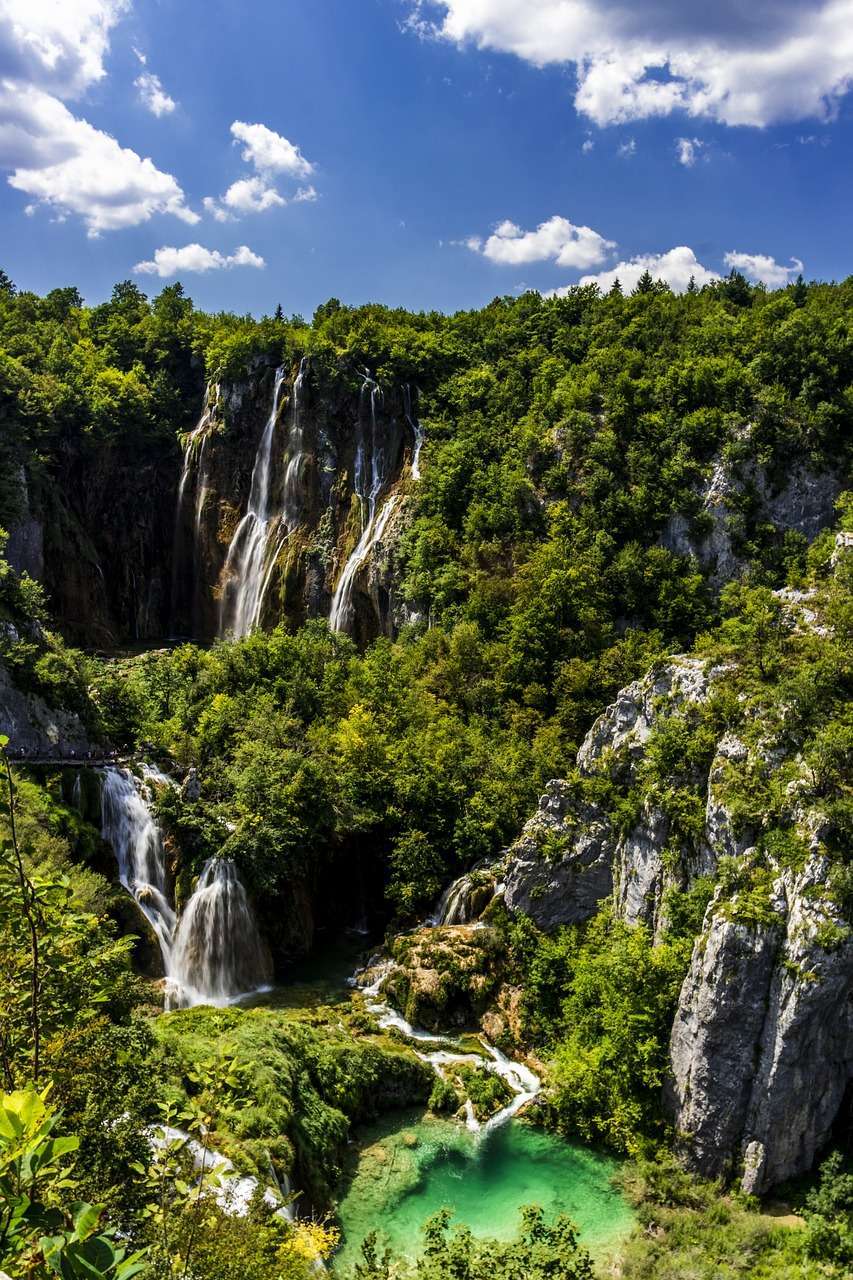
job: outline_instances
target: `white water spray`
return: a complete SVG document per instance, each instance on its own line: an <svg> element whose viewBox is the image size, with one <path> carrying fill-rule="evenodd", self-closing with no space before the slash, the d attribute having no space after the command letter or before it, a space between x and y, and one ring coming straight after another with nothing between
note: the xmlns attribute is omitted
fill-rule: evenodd
<svg viewBox="0 0 853 1280"><path fill-rule="evenodd" d="M270 962L246 893L233 863L224 859L211 859L205 866L195 891L177 922L169 891L162 834L149 808L152 797L148 783L175 786L175 782L155 766L143 765L144 783L125 770L107 768L103 774L102 813L102 837L114 848L121 882L135 898L158 940L166 982L166 1002L169 1009L200 1004L226 1005L264 988L271 976Z"/></svg>
<svg viewBox="0 0 853 1280"><path fill-rule="evenodd" d="M285 374L280 366L275 373L272 406L260 440L254 464L247 510L236 529L229 547L223 571L224 585L220 608L220 636L230 635L237 639L245 636L258 624L265 574L268 530L272 515L270 497L274 435L278 418L280 396Z"/></svg>
<svg viewBox="0 0 853 1280"><path fill-rule="evenodd" d="M415 1050L420 1058L431 1065L441 1079L445 1078L444 1068L454 1064L474 1065L501 1077L513 1093L512 1101L483 1124L477 1120L471 1100L465 1101L466 1127L473 1132L488 1132L505 1124L525 1106L536 1098L541 1090L541 1080L524 1064L510 1060L480 1034L478 1038L486 1056L452 1049L440 1048L425 1052ZM416 1028L381 998L381 988L395 966L393 960L367 966L377 972L373 982L360 988L368 1011L377 1018L380 1029L395 1029L416 1044L455 1045L459 1042L452 1037ZM350 979L351 986L360 987L359 972Z"/></svg>
<svg viewBox="0 0 853 1280"><path fill-rule="evenodd" d="M171 955L169 1003L175 1008L200 1004L226 1005L250 993L268 989L271 967L246 892L232 861L219 858L206 863L195 890L181 915Z"/></svg>
<svg viewBox="0 0 853 1280"><path fill-rule="evenodd" d="M169 974L172 942L175 925L175 913L168 896L166 870L162 834L154 821L148 806L150 797L127 770L107 769L104 773L102 800L102 836L112 847L117 858L120 881L134 897L157 937L165 973Z"/></svg>
<svg viewBox="0 0 853 1280"><path fill-rule="evenodd" d="M425 435L420 422L414 415L412 403L411 389L409 384L404 384L403 389L404 413L414 437L414 446L411 464L411 477L415 480L421 480L421 475L419 461L422 448L424 443Z"/></svg>
<svg viewBox="0 0 853 1280"><path fill-rule="evenodd" d="M338 632L350 631L354 613L352 599L357 574L380 542L401 499L393 495L379 506L378 499L388 479L388 459L381 431L377 421L377 403L381 404L383 394L377 384L365 375L361 399L362 406L367 391L370 402L370 482L366 483L366 453L364 435L363 411L360 405L358 435L355 462L354 489L362 505L362 520L365 502L367 507L367 521L363 525L362 534L346 563L334 591L330 612L329 623L331 629Z"/></svg>

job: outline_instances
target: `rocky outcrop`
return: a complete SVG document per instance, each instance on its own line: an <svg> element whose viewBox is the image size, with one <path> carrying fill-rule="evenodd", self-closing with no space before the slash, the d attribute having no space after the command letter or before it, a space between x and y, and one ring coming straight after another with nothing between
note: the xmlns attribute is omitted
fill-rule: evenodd
<svg viewBox="0 0 853 1280"><path fill-rule="evenodd" d="M384 994L410 1023L432 1031L454 1027L475 1027L491 1007L500 986L504 957L499 939L493 930L481 927L454 926L443 928L429 928L398 936L391 946L393 965L383 987ZM512 1014L513 1001L508 997L503 1013L507 1019L518 1017L517 1006Z"/></svg>
<svg viewBox="0 0 853 1280"><path fill-rule="evenodd" d="M629 924L643 921L658 931L663 924L662 909L665 890L671 883L684 888L697 876L710 873L720 854L732 851L723 836L726 817L715 797L714 784L720 773L712 767L707 784L707 828L704 840L682 849L676 860L667 857L671 826L666 814L654 805L646 805L630 830L621 834L607 808L586 797L583 782L603 771L616 777L624 790L630 787L643 761L646 744L661 716L704 703L721 669L708 669L699 659L676 657L620 691L616 699L591 728L577 754L578 779L572 784L561 780L550 781L536 811L507 855L505 902L510 911L527 915L542 929L583 922L596 912L601 900L613 894L620 914ZM720 744L720 753L730 749L725 741Z"/></svg>
<svg viewBox="0 0 853 1280"><path fill-rule="evenodd" d="M790 531L801 533L809 542L832 521L834 504L843 486L842 474L831 471L816 472L804 465L796 465L785 471L784 478L772 476L765 467L752 460L735 462L725 457L717 457L712 466L710 477L699 495L701 511L692 520L679 512L671 517L661 536L661 544L675 553L694 557L716 587L739 575L748 562L740 547L752 526L771 526L778 538Z"/></svg>
<svg viewBox="0 0 853 1280"><path fill-rule="evenodd" d="M7 669L0 662L0 732L9 738L9 750L12 757L17 751L30 755L51 755L60 753L66 757L74 753L83 756L94 749L84 725L74 713L51 708L39 694L23 692L14 684Z"/></svg>
<svg viewBox="0 0 853 1280"><path fill-rule="evenodd" d="M776 868L766 894L766 909L756 920L754 900L745 920L739 893L729 899L720 889L710 907L683 986L671 1037L671 1074L665 1095L684 1159L692 1169L708 1177L736 1172L746 1192L761 1193L783 1180L808 1170L827 1139L853 1073L853 934L832 899L828 859L820 851L819 831L812 825L812 848L802 869Z"/></svg>

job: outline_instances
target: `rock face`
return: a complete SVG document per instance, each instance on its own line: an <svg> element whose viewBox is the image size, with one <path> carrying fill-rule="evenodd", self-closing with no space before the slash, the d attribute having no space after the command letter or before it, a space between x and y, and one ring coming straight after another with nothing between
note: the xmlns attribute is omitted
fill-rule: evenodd
<svg viewBox="0 0 853 1280"><path fill-rule="evenodd" d="M783 1180L808 1170L827 1139L853 1074L853 935L827 892L830 868L816 838L803 870L780 869L769 893L766 920L739 922L737 894L728 904L718 896L711 905L682 990L671 1038L671 1076L665 1095L686 1163L706 1177L737 1172L744 1190L759 1194Z"/></svg>
<svg viewBox="0 0 853 1280"><path fill-rule="evenodd" d="M269 476L269 519L263 558L265 579L258 620L268 626L285 617L297 626L310 617L329 616L335 590L351 556L355 556L347 628L359 644L395 631L403 608L397 597L395 548L406 519L405 489L410 480L415 444L415 427L406 388L380 389L364 375L342 366L331 375L306 362L287 372L276 402ZM258 447L273 410L275 369L259 362L244 382L208 388L202 416L188 443L184 471L179 484L173 555L173 630L208 640L228 630L229 622L222 598L235 588L235 562L229 548L248 505Z"/></svg>
<svg viewBox="0 0 853 1280"><path fill-rule="evenodd" d="M72 713L54 710L37 694L23 692L14 685L6 668L0 663L0 733L9 737L12 756L17 751L50 755L61 742L63 754L67 756L73 752L84 755L92 748L86 730L79 718Z"/></svg>
<svg viewBox="0 0 853 1280"><path fill-rule="evenodd" d="M671 1073L664 1096L684 1162L705 1177L737 1175L745 1191L758 1194L810 1168L827 1139L853 1077L853 931L844 919L832 881L833 869L822 842L829 830L818 810L800 811L796 778L787 785L799 853L774 856L755 847L762 831L734 822L725 798L732 775L754 766L771 773L784 762L789 773L796 757L758 745L749 746L731 731L721 734L706 765L690 779L697 798L704 793L704 817L690 838L678 837L664 809L647 796L633 825L620 831L585 782L603 774L627 793L643 775L651 739L664 718L693 715L708 699L723 671L693 659L675 658L625 689L592 727L577 755L578 771L571 782L553 780L505 861L506 904L511 912L528 914L541 929L586 921L609 896L625 922L647 924L658 937L665 927L666 889L687 889L698 876L714 876L723 857L738 880L723 879L706 913L681 994L671 1036ZM820 620L809 616L811 599L784 600L796 613L789 625L820 631Z"/></svg>
<svg viewBox="0 0 853 1280"><path fill-rule="evenodd" d="M630 923L644 922L659 929L664 891L672 883L684 888L697 876L711 872L720 853L730 852L723 835L724 817L714 799L714 768L707 780L707 833L698 848L684 849L674 866L664 857L670 833L668 817L654 806L644 810L631 830L622 835L602 806L583 798L579 788L559 779L549 782L537 810L507 855L505 900L510 912L528 914L541 929L583 922L595 914L601 900L613 893L621 916ZM706 701L718 671L693 658L677 657L625 688L591 728L579 750L576 763L582 780L611 767L629 787L644 757L644 748L660 716Z"/></svg>
<svg viewBox="0 0 853 1280"><path fill-rule="evenodd" d="M661 544L677 554L693 556L716 588L736 576L745 568L746 561L739 551L738 542L746 532L745 519L737 510L743 507L745 497L750 500L752 523L774 526L778 535L791 531L798 532L810 541L832 521L834 503L844 485L842 475L831 472L816 473L802 464L786 472L783 481L774 480L765 468L751 460L738 463L717 457L708 481L701 493L701 519L692 523L682 514L672 515L661 536Z"/></svg>

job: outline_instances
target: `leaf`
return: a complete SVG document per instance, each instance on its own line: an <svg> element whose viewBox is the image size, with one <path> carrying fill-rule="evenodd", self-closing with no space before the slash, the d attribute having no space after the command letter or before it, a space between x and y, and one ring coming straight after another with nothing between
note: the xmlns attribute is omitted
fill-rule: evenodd
<svg viewBox="0 0 853 1280"><path fill-rule="evenodd" d="M79 1240L83 1240L91 1236L96 1229L101 1217L102 1207L80 1202L71 1205L70 1210L76 1235Z"/></svg>

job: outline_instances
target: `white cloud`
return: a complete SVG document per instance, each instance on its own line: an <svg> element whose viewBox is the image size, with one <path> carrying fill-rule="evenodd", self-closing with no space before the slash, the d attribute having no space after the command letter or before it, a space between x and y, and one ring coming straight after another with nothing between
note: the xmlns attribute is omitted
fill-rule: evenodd
<svg viewBox="0 0 853 1280"><path fill-rule="evenodd" d="M698 153L704 146L703 142L697 138L679 137L676 141L676 154L679 163L686 167L693 167L696 161Z"/></svg>
<svg viewBox="0 0 853 1280"><path fill-rule="evenodd" d="M789 268L777 263L773 257L761 254L751 254L733 251L725 254L724 260L727 266L741 272L754 281L762 283L771 288L784 287L803 271L803 263L798 259L792 257L791 261L793 265Z"/></svg>
<svg viewBox="0 0 853 1280"><path fill-rule="evenodd" d="M225 256L217 250L211 250L197 243L192 243L180 248L167 246L156 249L152 260L138 262L133 269L136 273L157 275L163 279L182 272L203 273L213 270L228 269L239 266L247 266L260 269L266 265L264 259L255 253L247 246L241 245L231 255Z"/></svg>
<svg viewBox="0 0 853 1280"><path fill-rule="evenodd" d="M476 47L512 53L536 66L573 63L579 80L574 105L601 126L679 111L728 124L761 126L785 120L832 117L853 76L853 0L753 0L749 3L704 5L676 0L652 0L631 6L622 0L417 0L410 0L412 30Z"/></svg>
<svg viewBox="0 0 853 1280"><path fill-rule="evenodd" d="M173 176L158 170L151 160L121 146L114 138L74 115L55 96L9 81L0 81L0 166L12 170L8 180L11 186L60 213L80 215L91 235L144 222L157 213L169 213L188 223L198 222L198 215L188 208L183 191Z"/></svg>
<svg viewBox="0 0 853 1280"><path fill-rule="evenodd" d="M177 104L164 89L158 76L149 72L144 72L133 83L139 91L140 100L147 110L157 117L172 113L175 109Z"/></svg>
<svg viewBox="0 0 853 1280"><path fill-rule="evenodd" d="M105 76L104 58L108 48L110 31L130 5L130 0L0 0L0 76L32 84L65 98L78 96L90 85Z"/></svg>
<svg viewBox="0 0 853 1280"><path fill-rule="evenodd" d="M582 144L581 150L583 154L589 154L593 151L595 144L591 137L587 137Z"/></svg>
<svg viewBox="0 0 853 1280"><path fill-rule="evenodd" d="M56 221L75 214L83 219L90 235L147 221L156 213L169 213L190 224L198 221L176 179L130 149L124 148L110 135L74 115L61 99L76 97L105 75L104 63L112 28L128 8L130 0L0 0L0 169L10 170L9 185L52 209Z"/></svg>
<svg viewBox="0 0 853 1280"><path fill-rule="evenodd" d="M295 178L308 178L314 171L314 167L301 153L298 147L286 138L262 124L250 124L235 120L230 127L234 140L245 144L242 153L243 160L252 165L261 173L283 172Z"/></svg>
<svg viewBox="0 0 853 1280"><path fill-rule="evenodd" d="M579 283L583 285L596 283L606 293L618 278L625 292L630 293L646 270L653 278L665 281L677 294L685 291L692 276L699 287L719 278L718 274L703 266L697 259L692 249L686 246L680 246L658 255L641 255L619 263L610 270L582 277ZM553 291L558 296L565 293L566 289Z"/></svg>
<svg viewBox="0 0 853 1280"><path fill-rule="evenodd" d="M313 185L310 184L306 187L300 187L292 199L292 203L312 203L317 201L319 197L317 192Z"/></svg>
<svg viewBox="0 0 853 1280"><path fill-rule="evenodd" d="M236 213L250 213L263 212L272 207L286 205L285 199L260 176L236 180L228 189L222 198L223 204Z"/></svg>
<svg viewBox="0 0 853 1280"><path fill-rule="evenodd" d="M509 220L501 222L486 240L473 236L462 242L472 251L480 253L493 262L505 265L515 265L550 260L562 267L586 268L602 262L615 245L587 226L577 226L561 216L554 216L539 225L535 231L525 231Z"/></svg>
<svg viewBox="0 0 853 1280"><path fill-rule="evenodd" d="M631 159L636 153L636 141L632 138L620 144L617 150L618 157L624 159Z"/></svg>
<svg viewBox="0 0 853 1280"><path fill-rule="evenodd" d="M202 202L206 211L213 216L216 221L221 222L230 222L235 220L235 216L226 209L222 207L218 200L210 196L205 196Z"/></svg>

